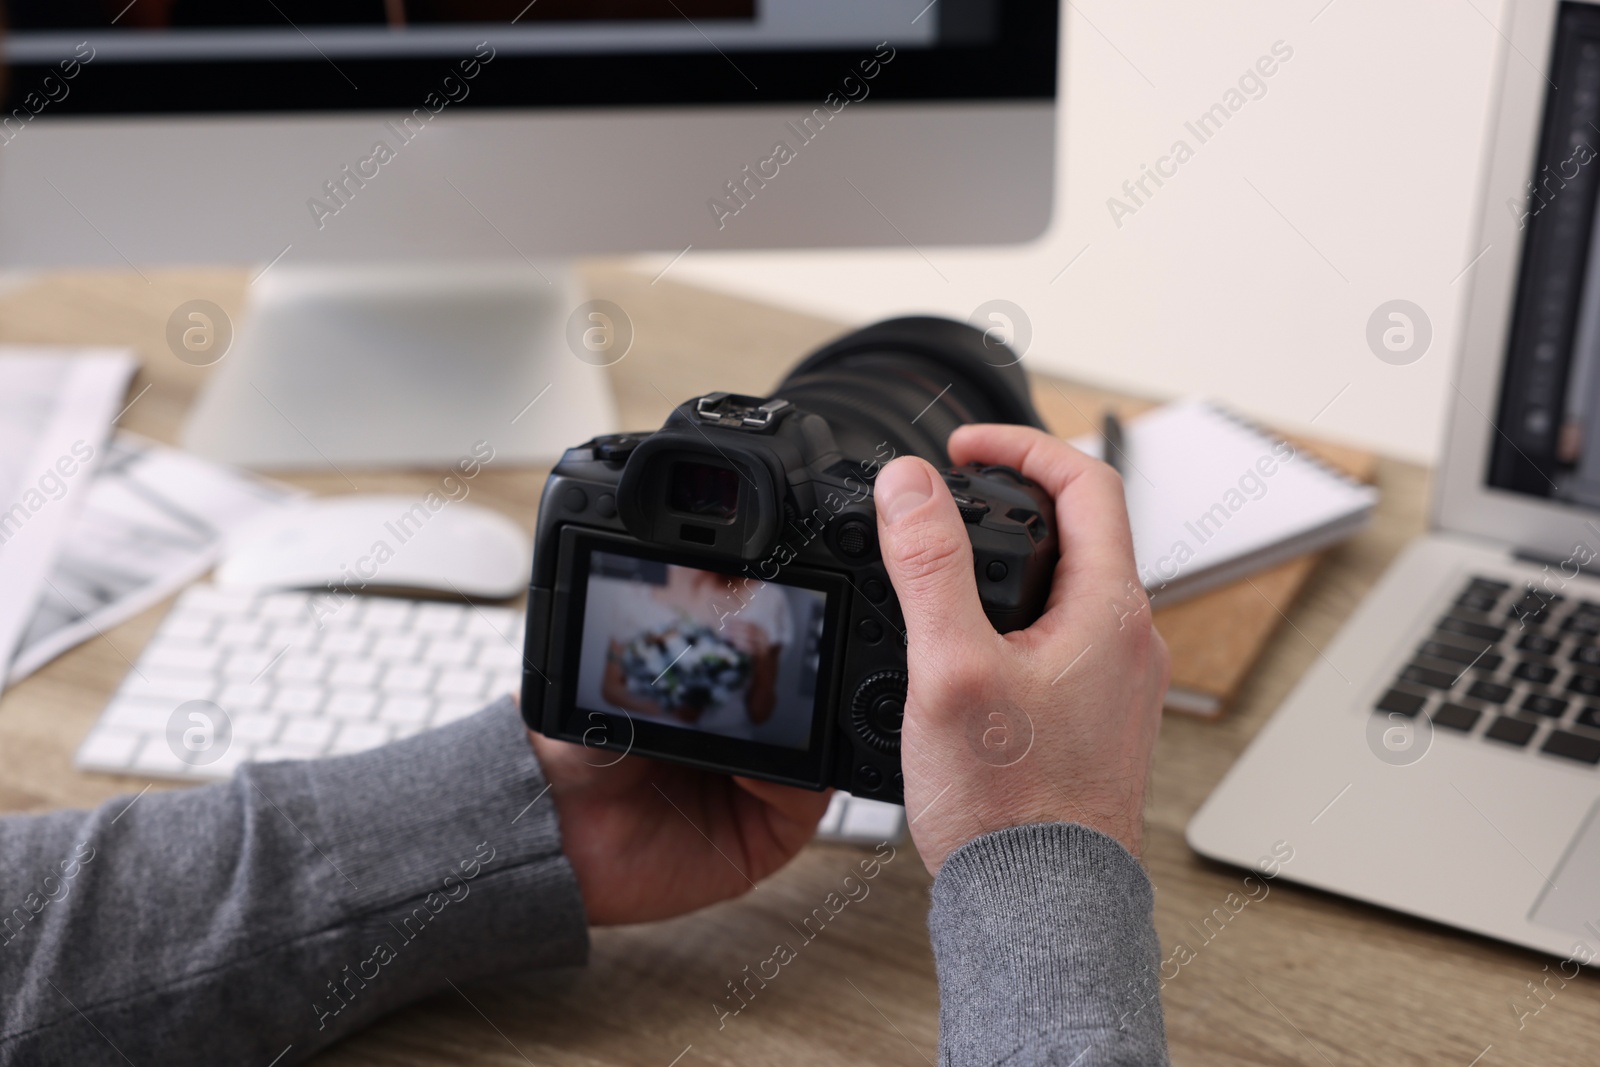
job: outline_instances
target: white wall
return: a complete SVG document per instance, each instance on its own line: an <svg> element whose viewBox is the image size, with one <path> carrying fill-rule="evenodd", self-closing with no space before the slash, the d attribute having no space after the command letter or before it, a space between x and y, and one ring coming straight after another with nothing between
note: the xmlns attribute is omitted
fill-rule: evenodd
<svg viewBox="0 0 1600 1067"><path fill-rule="evenodd" d="M1439 448L1460 310L1470 276L1458 277L1469 262L1493 65L1500 48L1500 0L1139 0L1070 0L1065 23L1065 90L1056 217L1045 237L1029 246L985 249L923 248L937 272L915 251L687 254L668 276L860 322L907 311L931 311L965 318L986 299L1005 298L1022 307L1034 326L1028 365L1157 397L1204 392L1259 418L1365 444L1397 455L1431 461ZM1406 367L1380 362L1366 346L1366 322L1379 303L1410 299L1430 315L1435 337L1425 357ZM1203 146L1185 128L1279 40L1294 50L1265 86ZM1137 212L1114 224L1106 201L1182 137L1198 150ZM640 261L653 274L671 257Z"/></svg>

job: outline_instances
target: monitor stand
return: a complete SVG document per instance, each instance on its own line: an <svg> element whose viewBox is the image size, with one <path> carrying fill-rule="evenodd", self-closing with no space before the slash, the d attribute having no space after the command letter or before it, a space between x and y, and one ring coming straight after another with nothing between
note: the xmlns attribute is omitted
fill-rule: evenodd
<svg viewBox="0 0 1600 1067"><path fill-rule="evenodd" d="M183 445L203 456L258 469L449 466L486 441L499 463L548 464L566 448L617 428L607 366L623 358L632 341L632 329L614 305L581 306L581 289L569 267L418 265L272 268L252 284L247 318L213 372L186 425ZM184 322L174 321L167 331L175 352L191 363L211 362L206 352L184 351ZM188 335L204 341L207 321L195 318L202 332Z"/></svg>

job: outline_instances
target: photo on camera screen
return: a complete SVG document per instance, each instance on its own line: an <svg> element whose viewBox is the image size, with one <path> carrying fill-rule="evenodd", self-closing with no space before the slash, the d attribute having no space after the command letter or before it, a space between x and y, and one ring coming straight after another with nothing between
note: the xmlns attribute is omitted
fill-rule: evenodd
<svg viewBox="0 0 1600 1067"><path fill-rule="evenodd" d="M821 592L595 550L589 564L576 699L581 709L623 713L657 722L775 746L805 750L810 742L827 597Z"/></svg>

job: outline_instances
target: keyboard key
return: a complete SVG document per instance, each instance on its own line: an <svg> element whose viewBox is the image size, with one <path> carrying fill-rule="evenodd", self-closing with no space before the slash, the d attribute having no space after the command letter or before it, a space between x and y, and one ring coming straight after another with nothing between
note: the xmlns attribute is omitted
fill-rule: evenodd
<svg viewBox="0 0 1600 1067"><path fill-rule="evenodd" d="M1562 632L1578 634L1589 637L1600 635L1600 615L1584 613L1574 613L1565 620L1561 627Z"/></svg>
<svg viewBox="0 0 1600 1067"><path fill-rule="evenodd" d="M166 737L151 737L147 736L128 767L135 774L153 774L158 777L189 777L189 766L166 746Z"/></svg>
<svg viewBox="0 0 1600 1067"><path fill-rule="evenodd" d="M523 663L523 651L520 644L514 646L494 638L482 646L478 654L478 665L495 670L510 670L521 671Z"/></svg>
<svg viewBox="0 0 1600 1067"><path fill-rule="evenodd" d="M1468 690L1466 696L1491 704L1504 704L1511 696L1514 690L1510 687L1486 681L1477 681Z"/></svg>
<svg viewBox="0 0 1600 1067"><path fill-rule="evenodd" d="M1474 577L1468 584L1467 591L1478 593L1488 593L1497 596L1502 595L1511 588L1509 583L1502 581L1480 577Z"/></svg>
<svg viewBox="0 0 1600 1067"><path fill-rule="evenodd" d="M426 723L434 706L434 700L424 696L413 696L397 695L386 698L378 712L378 719L391 723L411 723L422 724Z"/></svg>
<svg viewBox="0 0 1600 1067"><path fill-rule="evenodd" d="M466 618L463 632L465 636L481 639L502 638L510 636L514 628L519 627L521 620L521 614L511 609L491 607L474 607Z"/></svg>
<svg viewBox="0 0 1600 1067"><path fill-rule="evenodd" d="M366 601L363 623L366 628L395 631L404 628L410 620L414 607L411 602L388 598L376 598Z"/></svg>
<svg viewBox="0 0 1600 1067"><path fill-rule="evenodd" d="M1560 730L1552 730L1541 747L1541 751L1592 765L1600 763L1600 740Z"/></svg>
<svg viewBox="0 0 1600 1067"><path fill-rule="evenodd" d="M379 664L368 661L346 661L335 663L328 676L327 683L336 686L355 688L371 686L375 684L381 669Z"/></svg>
<svg viewBox="0 0 1600 1067"><path fill-rule="evenodd" d="M320 709L324 699L324 692L320 687L300 686L285 686L278 689L269 705L275 710L293 715L309 715Z"/></svg>
<svg viewBox="0 0 1600 1067"><path fill-rule="evenodd" d="M359 657L364 654L371 640L371 635L368 631L357 629L326 630L316 646L319 651L331 656L347 658Z"/></svg>
<svg viewBox="0 0 1600 1067"><path fill-rule="evenodd" d="M224 615L236 618L246 618L251 616L259 605L258 595L254 590L246 589L221 588L216 586L199 585L192 587L185 592L178 603L178 609Z"/></svg>
<svg viewBox="0 0 1600 1067"><path fill-rule="evenodd" d="M1578 724L1600 730L1600 707L1589 706L1581 710L1576 719Z"/></svg>
<svg viewBox="0 0 1600 1067"><path fill-rule="evenodd" d="M1600 696L1600 676L1580 672L1574 674L1568 681L1566 687L1568 692L1591 697Z"/></svg>
<svg viewBox="0 0 1600 1067"><path fill-rule="evenodd" d="M357 621L355 606L358 602L354 597L323 591L308 595L306 611L311 624L318 632L323 634L347 629Z"/></svg>
<svg viewBox="0 0 1600 1067"><path fill-rule="evenodd" d="M221 673L226 679L234 680L253 681L270 665L274 664L280 650L275 648L272 652L240 649L228 655L221 667Z"/></svg>
<svg viewBox="0 0 1600 1067"><path fill-rule="evenodd" d="M468 665L477 650L477 642L464 639L436 638L430 641L422 658L425 662L444 667L458 667Z"/></svg>
<svg viewBox="0 0 1600 1067"><path fill-rule="evenodd" d="M1526 746L1537 730L1534 724L1502 715L1486 730L1484 736L1491 739L1519 747Z"/></svg>
<svg viewBox="0 0 1600 1067"><path fill-rule="evenodd" d="M1432 721L1436 726L1463 732L1470 731L1481 717L1479 710L1458 704L1446 702L1430 715Z"/></svg>
<svg viewBox="0 0 1600 1067"><path fill-rule="evenodd" d="M1581 644L1573 650L1569 658L1572 663L1587 666L1600 667L1600 646L1592 644Z"/></svg>
<svg viewBox="0 0 1600 1067"><path fill-rule="evenodd" d="M1414 716L1425 704L1426 698L1398 689L1391 689L1376 703L1376 710L1408 716Z"/></svg>
<svg viewBox="0 0 1600 1067"><path fill-rule="evenodd" d="M316 643L318 632L314 626L301 623L288 623L272 627L263 643L267 647L275 649L309 649Z"/></svg>
<svg viewBox="0 0 1600 1067"><path fill-rule="evenodd" d="M212 643L225 648L256 648L261 644L268 629L266 624L251 620L243 621L224 621L217 631Z"/></svg>
<svg viewBox="0 0 1600 1067"><path fill-rule="evenodd" d="M257 749L252 757L252 762L261 763L267 763L299 760L311 758L304 750L278 745L269 745Z"/></svg>
<svg viewBox="0 0 1600 1067"><path fill-rule="evenodd" d="M370 653L374 658L385 660L412 661L420 657L423 643L422 637L414 634L399 634L382 637L375 642Z"/></svg>
<svg viewBox="0 0 1600 1067"><path fill-rule="evenodd" d="M1508 632L1503 628L1453 616L1444 616L1437 625L1438 629L1447 633L1457 634L1488 642L1499 642Z"/></svg>
<svg viewBox="0 0 1600 1067"><path fill-rule="evenodd" d="M1530 693L1524 699L1521 705L1522 710L1549 718L1560 718L1570 703L1566 700L1539 693Z"/></svg>
<svg viewBox="0 0 1600 1067"><path fill-rule="evenodd" d="M439 636L452 635L460 631L464 621L463 612L471 610L458 605L446 604L421 604L417 609L411 621L411 628L414 632Z"/></svg>
<svg viewBox="0 0 1600 1067"><path fill-rule="evenodd" d="M432 690L441 695L468 697L477 697L482 695L489 677L487 673L481 670L472 668L442 670Z"/></svg>
<svg viewBox="0 0 1600 1067"><path fill-rule="evenodd" d="M159 776L172 777L187 777L191 766L183 761L169 748L166 738L162 736L148 736L131 763L131 770Z"/></svg>
<svg viewBox="0 0 1600 1067"><path fill-rule="evenodd" d="M1560 595L1530 588L1508 607L1508 617L1516 619L1525 626L1539 625L1547 620L1552 609L1566 598Z"/></svg>
<svg viewBox="0 0 1600 1067"><path fill-rule="evenodd" d="M275 738L282 722L278 716L266 713L246 712L231 717L232 736L235 743L243 742L251 744L260 744L270 742Z"/></svg>
<svg viewBox="0 0 1600 1067"><path fill-rule="evenodd" d="M389 727L378 723L344 723L341 728L329 751L329 755L344 754L368 750L387 743L390 738L391 732Z"/></svg>
<svg viewBox="0 0 1600 1067"><path fill-rule="evenodd" d="M211 699L216 690L216 682L211 676L203 675L165 673L153 670L141 670L127 677L118 693L119 697L164 702L171 706L188 700Z"/></svg>
<svg viewBox="0 0 1600 1067"><path fill-rule="evenodd" d="M336 691L329 697L323 712L330 717L345 720L363 720L369 718L378 701L377 695L369 690L353 689Z"/></svg>
<svg viewBox="0 0 1600 1067"><path fill-rule="evenodd" d="M1552 637L1541 634L1531 633L1523 636L1518 640L1516 648L1541 655L1554 656L1559 649L1562 642L1560 638Z"/></svg>
<svg viewBox="0 0 1600 1067"><path fill-rule="evenodd" d="M329 662L326 657L312 653L289 653L282 658L272 672L272 677L279 682L297 682L310 683L319 681L329 668Z"/></svg>
<svg viewBox="0 0 1600 1067"><path fill-rule="evenodd" d="M422 692L427 690L433 678L434 670L430 667L402 665L391 665L384 671L381 686L385 692Z"/></svg>
<svg viewBox="0 0 1600 1067"><path fill-rule="evenodd" d="M1557 669L1548 665L1532 661L1522 661L1512 672L1514 677L1541 685L1547 684L1555 678L1559 673Z"/></svg>
<svg viewBox="0 0 1600 1067"><path fill-rule="evenodd" d="M134 732L127 732L111 728L102 720L81 745L74 760L78 765L102 769L121 769L130 765L135 752L144 735Z"/></svg>
<svg viewBox="0 0 1600 1067"><path fill-rule="evenodd" d="M253 685L247 682L235 682L227 684L216 698L217 703L230 714L234 712L264 707L271 695L271 688L264 681Z"/></svg>
<svg viewBox="0 0 1600 1067"><path fill-rule="evenodd" d="M174 612L163 621L159 632L163 639L196 644L206 642L218 624L217 616L200 613L180 613Z"/></svg>
<svg viewBox="0 0 1600 1067"><path fill-rule="evenodd" d="M335 724L325 719L291 719L284 727L277 743L285 746L319 751L325 748L331 740L335 729Z"/></svg>
<svg viewBox="0 0 1600 1067"><path fill-rule="evenodd" d="M164 635L158 635L157 642L146 648L140 660L141 669L153 667L158 670L199 674L215 670L223 655L222 649L169 642L164 639Z"/></svg>
<svg viewBox="0 0 1600 1067"><path fill-rule="evenodd" d="M168 702L155 702L119 697L113 701L103 714L101 721L107 725L145 734L164 734L168 721L178 705Z"/></svg>
<svg viewBox="0 0 1600 1067"><path fill-rule="evenodd" d="M1469 591L1461 596L1455 603L1456 608L1483 614L1492 611L1498 602L1498 595Z"/></svg>
<svg viewBox="0 0 1600 1067"><path fill-rule="evenodd" d="M256 612L256 618L278 623L289 622L308 625L314 621L310 611L308 597L302 593L274 593L263 598Z"/></svg>
<svg viewBox="0 0 1600 1067"><path fill-rule="evenodd" d="M1459 665L1463 669L1470 668L1487 672L1497 670L1505 658L1498 653L1487 650L1493 646L1481 644L1471 647L1439 641L1427 641L1419 648L1419 655Z"/></svg>

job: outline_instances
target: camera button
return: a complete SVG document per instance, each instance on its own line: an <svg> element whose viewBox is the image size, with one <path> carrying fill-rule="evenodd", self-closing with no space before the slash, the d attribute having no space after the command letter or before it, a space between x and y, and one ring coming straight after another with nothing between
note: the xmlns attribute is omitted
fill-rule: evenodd
<svg viewBox="0 0 1600 1067"><path fill-rule="evenodd" d="M600 517L609 519L615 516L617 512L615 495L607 493L599 496L595 503L595 511Z"/></svg>
<svg viewBox="0 0 1600 1067"><path fill-rule="evenodd" d="M837 531L836 544L841 554L851 558L861 558L871 554L873 545L873 531L863 522L853 519L842 524Z"/></svg>
<svg viewBox="0 0 1600 1067"><path fill-rule="evenodd" d="M971 485L971 478L965 473L953 469L942 472L943 479L952 490L965 488Z"/></svg>
<svg viewBox="0 0 1600 1067"><path fill-rule="evenodd" d="M862 765L857 772L857 780L867 791L876 791L883 785L883 775L878 769L869 765Z"/></svg>
<svg viewBox="0 0 1600 1067"><path fill-rule="evenodd" d="M986 569L986 575L989 580L995 582L1001 582L1007 577L1008 571L1007 565L1003 561L995 560L989 563Z"/></svg>
<svg viewBox="0 0 1600 1067"><path fill-rule="evenodd" d="M875 620L869 618L861 621L858 625L858 633L861 638L869 643L875 644L883 638L884 632L882 625Z"/></svg>
<svg viewBox="0 0 1600 1067"><path fill-rule="evenodd" d="M580 488L572 487L567 489L562 498L563 505L568 511L581 512L588 506L588 499L586 493Z"/></svg>
<svg viewBox="0 0 1600 1067"><path fill-rule="evenodd" d="M888 590L884 583L876 579L868 579L862 586L862 591L869 601L875 604L882 604L888 596Z"/></svg>
<svg viewBox="0 0 1600 1067"><path fill-rule="evenodd" d="M632 435L612 435L596 439L594 450L599 459L609 462L625 462L638 443Z"/></svg>
<svg viewBox="0 0 1600 1067"><path fill-rule="evenodd" d="M1031 487L1034 483L1019 471L1012 467L1004 465L990 465L982 468L981 474L992 475L997 474L1007 476L1019 486L1024 487Z"/></svg>
<svg viewBox="0 0 1600 1067"><path fill-rule="evenodd" d="M970 524L980 522L985 515L989 513L990 507L987 502L957 492L953 497L963 522Z"/></svg>

